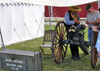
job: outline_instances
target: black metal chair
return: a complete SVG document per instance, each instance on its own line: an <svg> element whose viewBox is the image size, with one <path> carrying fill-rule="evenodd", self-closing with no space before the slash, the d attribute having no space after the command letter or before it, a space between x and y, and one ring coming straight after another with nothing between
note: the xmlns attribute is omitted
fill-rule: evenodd
<svg viewBox="0 0 100 71"><path fill-rule="evenodd" d="M51 52L52 50L52 42L53 34L54 30L49 30L45 31L43 42L43 45L39 46L39 47L41 51L39 51L45 55L47 53L44 52L44 48L50 48Z"/></svg>

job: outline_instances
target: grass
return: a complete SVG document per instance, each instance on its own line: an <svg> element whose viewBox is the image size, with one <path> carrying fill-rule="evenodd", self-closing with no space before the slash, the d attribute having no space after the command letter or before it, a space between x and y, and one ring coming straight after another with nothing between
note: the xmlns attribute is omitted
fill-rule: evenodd
<svg viewBox="0 0 100 71"><path fill-rule="evenodd" d="M96 71L100 69L100 65L99 65L94 69L92 68L91 63L91 59L87 57L90 55L85 55L81 49L79 49L79 53L82 58L83 59L77 60L75 60L71 59L71 55L70 48L68 48L68 50L66 54L66 56L63 62L59 64L56 64L51 57L52 56L46 56L42 55L42 59L43 71ZM41 38L38 38L31 40L20 43L14 44L7 46L5 47L9 49L26 50L33 51L34 51L34 49L38 47L40 45L42 45L43 41L43 37L39 37ZM87 29L85 29L85 33L86 31L85 36L85 40L88 41L87 34ZM49 25L45 25L45 30L51 29L50 28L50 26ZM46 49L45 51L46 53L50 53L52 52L48 49ZM6 70L0 69L0 71L9 71L11 70ZM52 26L52 28L53 30L55 26Z"/></svg>

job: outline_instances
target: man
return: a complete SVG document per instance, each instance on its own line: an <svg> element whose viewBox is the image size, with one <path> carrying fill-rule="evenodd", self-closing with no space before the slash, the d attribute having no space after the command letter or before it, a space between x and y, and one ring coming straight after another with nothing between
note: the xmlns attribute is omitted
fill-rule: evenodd
<svg viewBox="0 0 100 71"><path fill-rule="evenodd" d="M94 9L90 4L87 4L86 7L86 12L88 12L87 17L86 24L88 24L88 39L91 43L92 37L92 31L93 33L92 29L94 21L98 19L99 18L100 18L99 12Z"/></svg>
<svg viewBox="0 0 100 71"><path fill-rule="evenodd" d="M80 20L79 15L80 14L76 13L81 11L81 8L78 6L72 6L67 8L70 10L66 12L65 15L65 21L68 27L67 28L67 33L69 29L72 25L76 26L80 24ZM79 56L79 50L77 45L72 45L71 43L70 48L72 56L71 57L72 59L76 59L77 60L82 58Z"/></svg>

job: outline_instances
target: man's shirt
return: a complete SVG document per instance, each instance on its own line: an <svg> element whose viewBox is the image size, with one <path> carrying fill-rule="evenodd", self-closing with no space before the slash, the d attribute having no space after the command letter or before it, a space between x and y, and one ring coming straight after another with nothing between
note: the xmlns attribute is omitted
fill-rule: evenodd
<svg viewBox="0 0 100 71"><path fill-rule="evenodd" d="M65 21L67 25L74 25L75 21L74 23L74 20L70 20L70 17L69 12L66 12L65 15ZM79 13L78 15L78 19L80 22ZM74 13L73 14L74 16Z"/></svg>
<svg viewBox="0 0 100 71"><path fill-rule="evenodd" d="M87 16L87 20L85 21L91 22L95 22L93 21L97 20L97 18L100 18L100 15L98 11L96 10L92 13L88 13ZM87 26L90 28L92 28L93 24Z"/></svg>

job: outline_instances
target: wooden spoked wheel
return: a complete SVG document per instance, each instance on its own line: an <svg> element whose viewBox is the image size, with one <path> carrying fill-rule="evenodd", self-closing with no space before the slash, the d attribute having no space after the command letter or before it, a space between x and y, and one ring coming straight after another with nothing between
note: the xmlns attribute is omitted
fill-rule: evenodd
<svg viewBox="0 0 100 71"><path fill-rule="evenodd" d="M94 68L98 65L98 61L97 54L98 56L97 50L94 46L92 49L91 58L92 67Z"/></svg>
<svg viewBox="0 0 100 71"><path fill-rule="evenodd" d="M96 40L97 42L98 33L94 32L93 32L91 45L91 62L92 68L95 68L98 64L98 59L100 58L97 57L98 53L96 47L95 49ZM95 34L95 35L94 36L94 34Z"/></svg>
<svg viewBox="0 0 100 71"><path fill-rule="evenodd" d="M67 40L67 32L66 23L62 21L60 22L58 22L55 28L53 36L52 45L52 52L53 58L56 63L59 63L63 61L65 57L67 49L68 44L64 44L64 41Z"/></svg>

